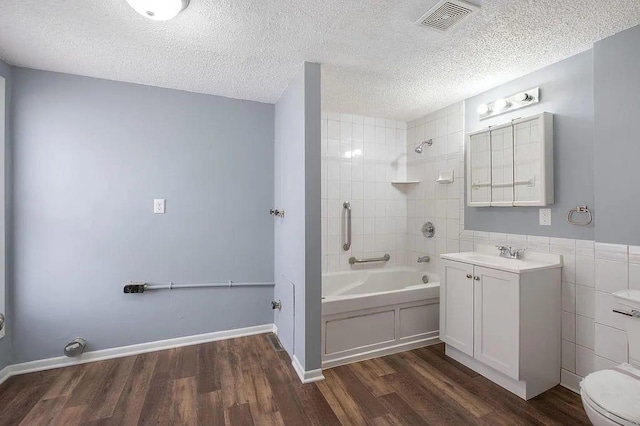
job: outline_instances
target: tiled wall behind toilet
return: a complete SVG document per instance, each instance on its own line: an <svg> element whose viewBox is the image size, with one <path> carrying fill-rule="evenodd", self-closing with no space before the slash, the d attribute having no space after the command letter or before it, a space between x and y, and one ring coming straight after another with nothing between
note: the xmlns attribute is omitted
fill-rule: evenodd
<svg viewBox="0 0 640 426"><path fill-rule="evenodd" d="M461 249L465 251L470 250L479 244L508 245L533 251L563 254L562 287L562 363L561 380L564 385L574 390L578 391L580 380L591 372L610 367L629 360L625 321L625 317L612 312L615 306L612 293L618 291L628 289L640 289L640 247L598 243L592 241L483 232L466 230L461 235Z"/></svg>
<svg viewBox="0 0 640 426"><path fill-rule="evenodd" d="M322 128L322 232L323 273L350 269L349 257L378 257L388 253L391 257L390 262L371 264L366 267L382 267L406 264L406 194L390 182L406 179L406 122L336 113L323 113L321 122ZM350 201L352 209L352 248L346 252L342 248L345 238L343 201Z"/></svg>

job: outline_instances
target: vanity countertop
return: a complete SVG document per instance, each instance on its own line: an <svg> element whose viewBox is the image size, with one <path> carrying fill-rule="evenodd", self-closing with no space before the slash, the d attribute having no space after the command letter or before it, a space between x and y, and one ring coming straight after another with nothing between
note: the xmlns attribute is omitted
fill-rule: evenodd
<svg viewBox="0 0 640 426"><path fill-rule="evenodd" d="M485 246L479 245L477 251L471 252L441 254L441 258L475 265L519 274L529 272L548 269L560 268L563 266L562 261L562 256L557 254L544 253L525 251L521 259L513 259L500 257L497 249L492 246Z"/></svg>

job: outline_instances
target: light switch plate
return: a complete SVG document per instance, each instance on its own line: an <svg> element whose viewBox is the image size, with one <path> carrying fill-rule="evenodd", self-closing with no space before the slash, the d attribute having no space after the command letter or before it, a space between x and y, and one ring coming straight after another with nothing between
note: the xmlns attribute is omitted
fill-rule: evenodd
<svg viewBox="0 0 640 426"><path fill-rule="evenodd" d="M551 209L539 209L539 224L545 226L550 226L551 224Z"/></svg>
<svg viewBox="0 0 640 426"><path fill-rule="evenodd" d="M154 199L154 214L164 214L165 212L165 199Z"/></svg>

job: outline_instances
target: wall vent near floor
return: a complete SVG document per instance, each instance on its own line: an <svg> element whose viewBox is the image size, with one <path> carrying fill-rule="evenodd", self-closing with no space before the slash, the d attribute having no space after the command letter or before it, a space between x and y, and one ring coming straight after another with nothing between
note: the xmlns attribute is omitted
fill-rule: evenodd
<svg viewBox="0 0 640 426"><path fill-rule="evenodd" d="M479 7L461 0L442 0L421 17L417 22L419 25L442 32L444 32L460 22L478 11Z"/></svg>
<svg viewBox="0 0 640 426"><path fill-rule="evenodd" d="M267 337L271 344L275 352L276 351L283 351L284 349L275 333L268 333Z"/></svg>

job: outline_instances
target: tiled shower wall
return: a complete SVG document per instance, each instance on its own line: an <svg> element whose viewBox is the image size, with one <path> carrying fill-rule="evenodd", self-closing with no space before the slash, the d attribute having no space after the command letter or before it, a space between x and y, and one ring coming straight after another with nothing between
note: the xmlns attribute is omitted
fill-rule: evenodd
<svg viewBox="0 0 640 426"><path fill-rule="evenodd" d="M440 254L460 251L460 233L463 228L464 168L463 148L464 144L463 127L463 103L460 102L408 123L407 138L407 160L408 180L417 180L421 183L408 185L407 192L407 238L410 264L417 266L416 259L427 254L432 258L431 263L419 265L421 269L437 273ZM450 184L436 183L439 173L454 170L454 182ZM435 225L435 234L433 238L425 238L420 230L427 220ZM430 139L434 140L431 146L424 145L422 154L415 153L415 147L422 142Z"/></svg>
<svg viewBox="0 0 640 426"><path fill-rule="evenodd" d="M388 253L391 257L390 262L367 265L367 267L380 267L406 264L407 255L406 232L406 195L398 185L392 185L391 181L406 180L406 154L407 134L406 123L378 118L336 113L322 113L322 233L323 273L350 269L349 257L378 257ZM350 201L352 212L352 247L347 252L341 248L345 242L343 201Z"/></svg>

